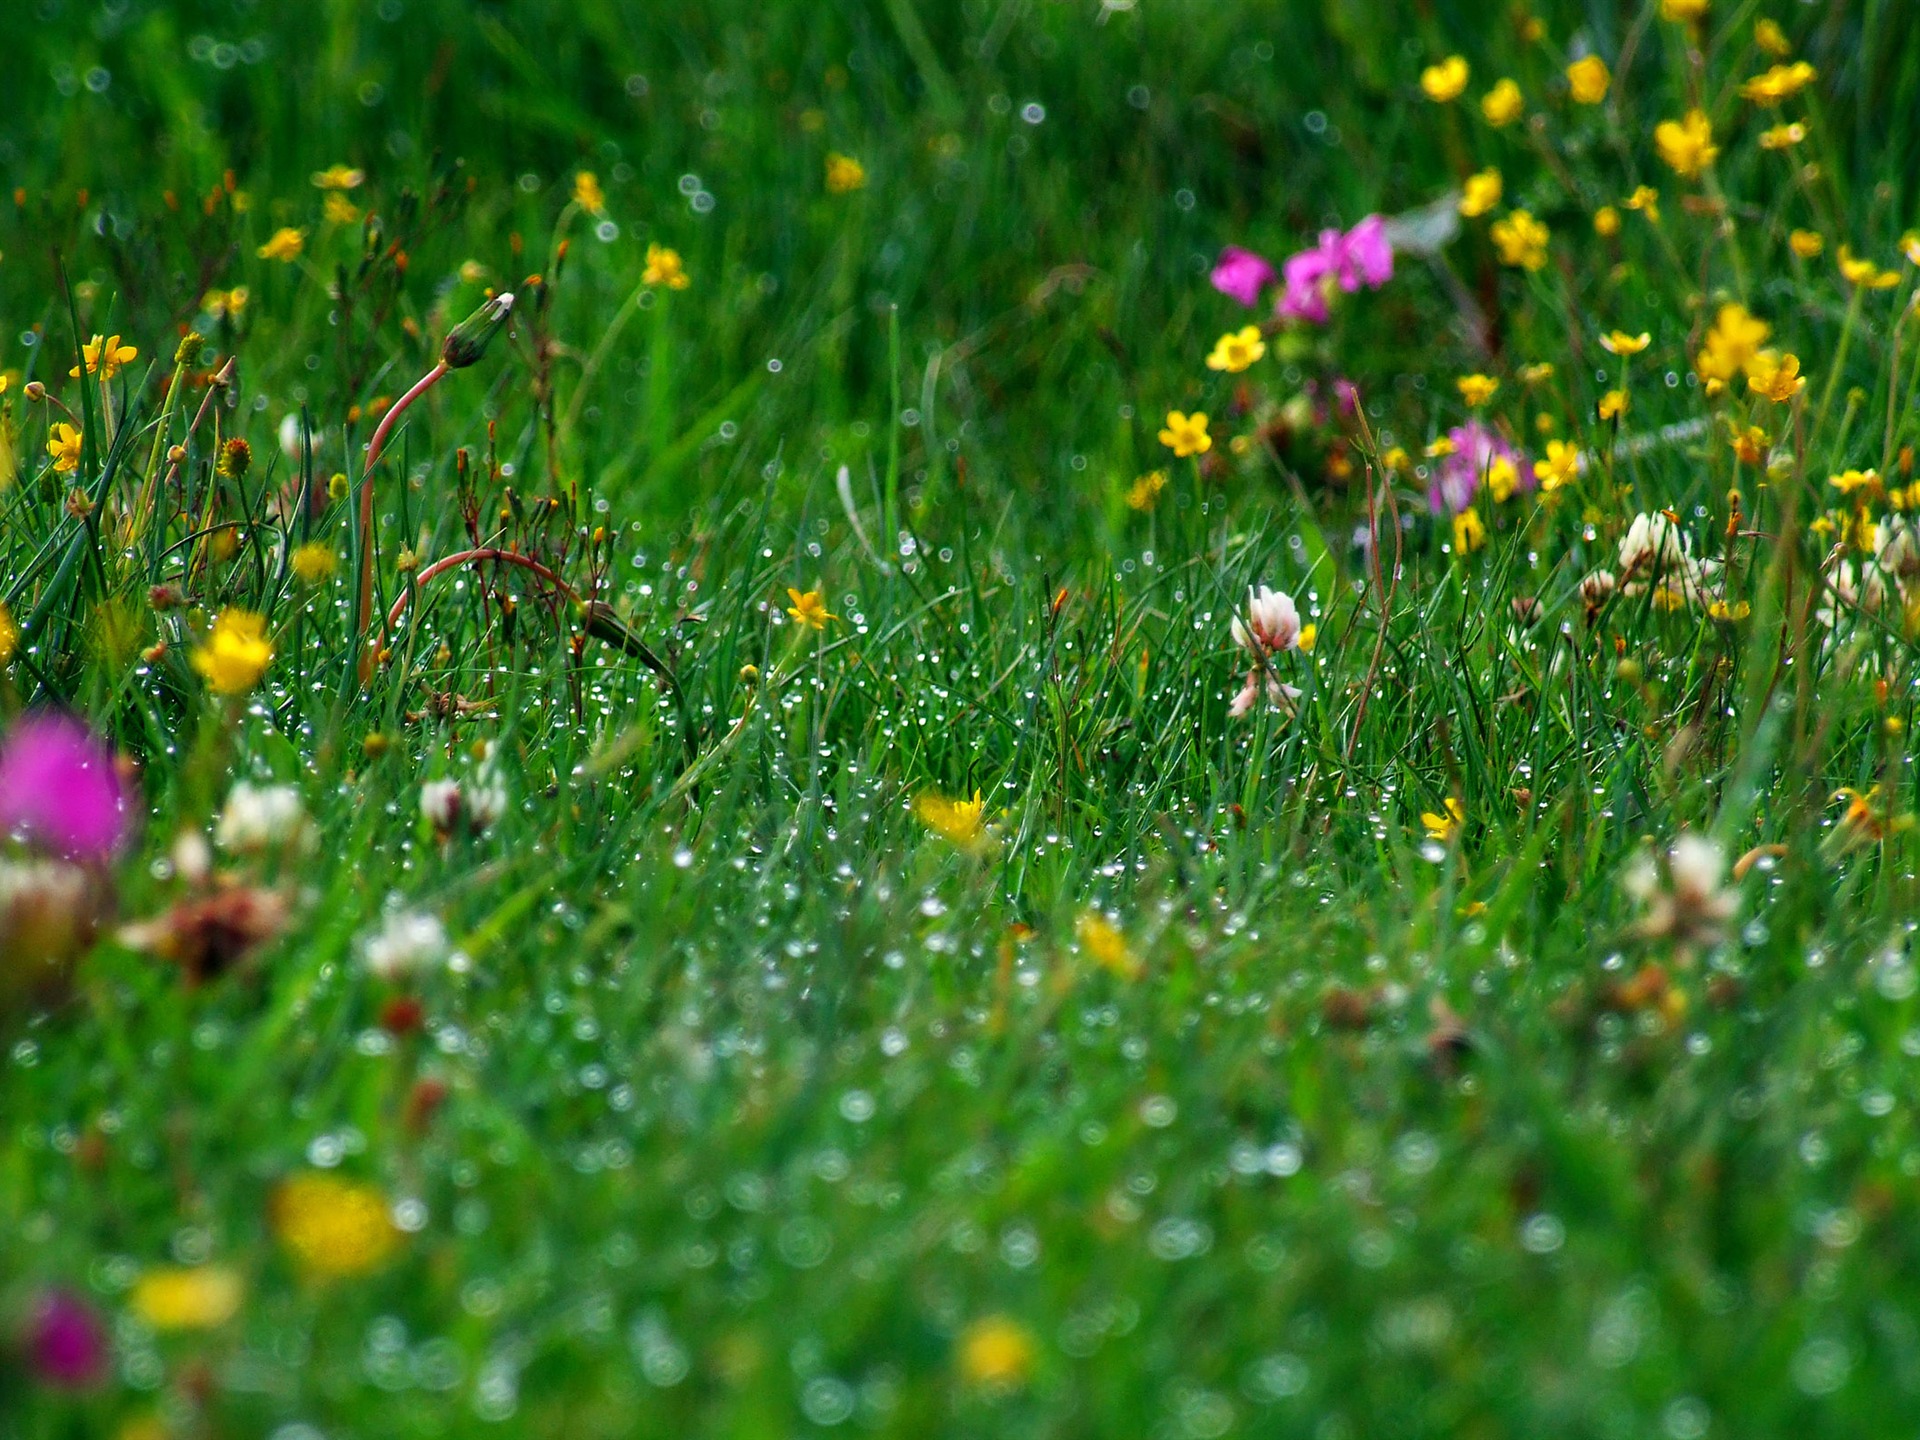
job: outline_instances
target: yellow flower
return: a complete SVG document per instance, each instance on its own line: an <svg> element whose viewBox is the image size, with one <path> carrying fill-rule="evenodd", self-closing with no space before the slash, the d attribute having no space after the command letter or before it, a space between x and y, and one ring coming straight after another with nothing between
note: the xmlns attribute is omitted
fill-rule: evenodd
<svg viewBox="0 0 1920 1440"><path fill-rule="evenodd" d="M215 318L238 318L245 310L250 299L250 289L245 286L236 286L229 290L211 289L202 297L201 308Z"/></svg>
<svg viewBox="0 0 1920 1440"><path fill-rule="evenodd" d="M1650 345L1650 334L1646 331L1634 336L1616 329L1601 337L1599 342L1602 348L1613 354L1625 357L1641 353Z"/></svg>
<svg viewBox="0 0 1920 1440"><path fill-rule="evenodd" d="M1600 236L1610 238L1618 234L1621 228L1621 218L1617 209L1607 204L1596 211L1593 218L1593 228Z"/></svg>
<svg viewBox="0 0 1920 1440"><path fill-rule="evenodd" d="M1789 236L1790 247L1795 254L1803 258L1814 258L1821 254L1824 248L1824 239L1816 232L1804 229L1794 229Z"/></svg>
<svg viewBox="0 0 1920 1440"><path fill-rule="evenodd" d="M1791 53L1791 45L1784 32L1777 22L1769 18L1764 18L1756 22L1754 29L1754 41L1760 48L1777 57L1783 57Z"/></svg>
<svg viewBox="0 0 1920 1440"><path fill-rule="evenodd" d="M1640 185L1622 202L1627 208L1643 213L1648 222L1658 224L1660 217L1658 192L1650 186Z"/></svg>
<svg viewBox="0 0 1920 1440"><path fill-rule="evenodd" d="M1728 303L1721 307L1706 338L1705 348L1696 355L1694 369L1704 382L1709 395L1718 395L1743 368L1769 336L1771 326L1750 314L1745 307L1736 303Z"/></svg>
<svg viewBox="0 0 1920 1440"><path fill-rule="evenodd" d="M1613 421L1625 415L1630 408L1630 397L1626 389L1613 389L1602 395L1597 404L1598 419L1603 422Z"/></svg>
<svg viewBox="0 0 1920 1440"><path fill-rule="evenodd" d="M1751 613L1751 602L1742 600L1731 603L1723 599L1718 599L1711 602L1708 608L1709 617L1716 621L1731 623L1746 619Z"/></svg>
<svg viewBox="0 0 1920 1440"><path fill-rule="evenodd" d="M1708 9L1709 0L1661 0L1661 17L1671 22L1686 23L1696 23L1704 18Z"/></svg>
<svg viewBox="0 0 1920 1440"><path fill-rule="evenodd" d="M973 1322L961 1335L958 1348L958 1365L963 1376L971 1384L994 1390L1018 1389L1029 1379L1035 1362L1036 1344L1030 1332L1016 1321L1003 1315L991 1315Z"/></svg>
<svg viewBox="0 0 1920 1440"><path fill-rule="evenodd" d="M1423 812L1420 818L1430 840L1442 844L1450 843L1459 832L1465 817L1464 805L1456 797L1448 797L1444 803L1444 813Z"/></svg>
<svg viewBox="0 0 1920 1440"><path fill-rule="evenodd" d="M311 182L318 188L333 191L345 191L355 189L364 183L365 176L362 170L342 164L335 164L322 171L314 172Z"/></svg>
<svg viewBox="0 0 1920 1440"><path fill-rule="evenodd" d="M340 192L329 192L326 197L323 206L323 217L327 223L339 226L350 226L355 224L361 219L361 212Z"/></svg>
<svg viewBox="0 0 1920 1440"><path fill-rule="evenodd" d="M1311 653L1314 649L1317 642L1317 623L1308 623L1301 626L1295 641L1296 648L1303 653Z"/></svg>
<svg viewBox="0 0 1920 1440"><path fill-rule="evenodd" d="M1550 236L1548 228L1525 209L1516 209L1490 227L1489 233L1503 264L1532 271L1543 269L1547 262L1547 247Z"/></svg>
<svg viewBox="0 0 1920 1440"><path fill-rule="evenodd" d="M1185 458L1205 453L1212 447L1212 439L1208 431L1208 416L1203 412L1196 412L1189 416L1176 410L1168 413L1164 428L1157 434L1161 443L1172 449L1176 457Z"/></svg>
<svg viewBox="0 0 1920 1440"><path fill-rule="evenodd" d="M1460 512L1453 517L1452 526L1453 545L1456 552L1462 555L1470 554L1484 547L1486 540L1485 528L1476 510L1470 508Z"/></svg>
<svg viewBox="0 0 1920 1440"><path fill-rule="evenodd" d="M1457 211L1464 217L1474 218L1489 212L1500 202L1503 189L1502 174L1497 168L1490 167L1467 177Z"/></svg>
<svg viewBox="0 0 1920 1440"><path fill-rule="evenodd" d="M382 1264L399 1244L399 1234L392 1222L385 1197L374 1187L325 1173L311 1172L288 1178L277 1187L270 1202L269 1218L279 1241L304 1272L315 1279L331 1279L365 1274Z"/></svg>
<svg viewBox="0 0 1920 1440"><path fill-rule="evenodd" d="M1503 455L1494 457L1489 464L1487 474L1487 486L1495 503L1502 503L1512 496L1517 487L1519 477L1514 461Z"/></svg>
<svg viewBox="0 0 1920 1440"><path fill-rule="evenodd" d="M1208 368L1229 373L1242 373L1265 355L1267 348L1257 325L1249 325L1236 332L1230 332L1220 336L1206 361Z"/></svg>
<svg viewBox="0 0 1920 1440"><path fill-rule="evenodd" d="M1572 99L1579 104L1596 105L1604 101L1610 86L1611 77L1607 65L1599 56L1590 54L1570 64L1565 71Z"/></svg>
<svg viewBox="0 0 1920 1440"><path fill-rule="evenodd" d="M1079 945L1097 964L1120 978L1130 980L1137 978L1143 969L1142 963L1131 949L1121 931L1097 911L1089 910L1080 915L1076 922L1075 932Z"/></svg>
<svg viewBox="0 0 1920 1440"><path fill-rule="evenodd" d="M312 541L296 547L289 556L289 567L298 579L308 584L317 584L329 578L335 573L337 558L335 551L326 542Z"/></svg>
<svg viewBox="0 0 1920 1440"><path fill-rule="evenodd" d="M1729 442L1737 460L1747 465L1756 466L1763 464L1772 440L1760 426L1748 426L1743 428L1734 426Z"/></svg>
<svg viewBox="0 0 1920 1440"><path fill-rule="evenodd" d="M0 602L0 666L8 662L12 657L17 647L21 632L4 602Z"/></svg>
<svg viewBox="0 0 1920 1440"><path fill-rule="evenodd" d="M1911 265L1920 266L1920 232L1908 231L1901 238L1899 246L1904 256Z"/></svg>
<svg viewBox="0 0 1920 1440"><path fill-rule="evenodd" d="M218 1328L237 1314L244 1296L244 1282L236 1272L224 1266L207 1265L190 1268L163 1268L149 1271L140 1277L129 1296L129 1306L136 1315L155 1330L165 1331Z"/></svg>
<svg viewBox="0 0 1920 1440"><path fill-rule="evenodd" d="M1470 78L1470 68L1465 58L1457 54L1448 57L1439 63L1425 68L1420 77L1420 86L1428 98L1437 103L1451 103L1464 91Z"/></svg>
<svg viewBox="0 0 1920 1440"><path fill-rule="evenodd" d="M1521 365L1517 373L1522 383L1530 388L1544 383L1552 378L1556 370L1551 362L1534 362Z"/></svg>
<svg viewBox="0 0 1920 1440"><path fill-rule="evenodd" d="M1849 246L1843 245L1839 248L1837 259L1840 272L1848 283L1858 288L1871 289L1888 289L1900 283L1898 273L1891 270L1882 270L1871 260L1855 257Z"/></svg>
<svg viewBox="0 0 1920 1440"><path fill-rule="evenodd" d="M1806 138L1807 128L1802 122L1782 123L1767 128L1759 138L1759 144L1765 150L1783 150L1799 144Z"/></svg>
<svg viewBox="0 0 1920 1440"><path fill-rule="evenodd" d="M1524 97L1517 83L1509 78L1502 78L1483 96L1480 103L1483 116L1488 123L1496 128L1501 128L1520 118L1524 111Z"/></svg>
<svg viewBox="0 0 1920 1440"><path fill-rule="evenodd" d="M1431 459L1442 458L1456 453L1458 447L1455 441L1450 437L1443 435L1437 437L1424 448L1424 456Z"/></svg>
<svg viewBox="0 0 1920 1440"><path fill-rule="evenodd" d="M265 630L264 617L245 610L229 607L218 616L206 641L192 652L191 663L215 691L229 695L244 695L257 684L270 664L274 652Z"/></svg>
<svg viewBox="0 0 1920 1440"><path fill-rule="evenodd" d="M1790 353L1781 357L1771 350L1761 350L1746 361L1744 369L1750 391L1778 403L1788 402L1804 388L1807 380L1799 374L1800 364L1798 358Z"/></svg>
<svg viewBox="0 0 1920 1440"><path fill-rule="evenodd" d="M55 422L50 428L46 448L53 461L55 472L66 474L76 472L80 464L83 440L81 432L73 426L65 422Z"/></svg>
<svg viewBox="0 0 1920 1440"><path fill-rule="evenodd" d="M1577 446L1558 440L1552 440L1547 443L1546 457L1534 462L1533 471L1543 492L1550 493L1575 480L1579 472L1580 452Z"/></svg>
<svg viewBox="0 0 1920 1440"><path fill-rule="evenodd" d="M1884 494L1884 488L1877 470L1870 468L1866 470L1850 469L1830 477L1829 483L1843 494L1851 496L1857 492L1867 492L1863 498L1874 497Z"/></svg>
<svg viewBox="0 0 1920 1440"><path fill-rule="evenodd" d="M825 182L828 192L835 195L842 195L866 188L867 175L863 165L855 158L835 152L828 155L825 162Z"/></svg>
<svg viewBox="0 0 1920 1440"><path fill-rule="evenodd" d="M1455 383L1463 399L1468 406L1477 408L1490 400L1500 387L1499 379L1476 373L1461 377Z"/></svg>
<svg viewBox="0 0 1920 1440"><path fill-rule="evenodd" d="M915 811L924 825L947 841L964 850L977 851L990 839L984 823L984 802L980 791L976 789L971 800L952 799L931 791L922 793L915 801Z"/></svg>
<svg viewBox="0 0 1920 1440"><path fill-rule="evenodd" d="M583 170L576 174L572 194L573 202L582 209L595 216L604 215L606 207L604 192L596 173Z"/></svg>
<svg viewBox="0 0 1920 1440"><path fill-rule="evenodd" d="M788 595L791 603L787 610L788 615L800 625L818 631L824 630L828 621L841 618L826 610L824 600L819 590L800 591L788 586Z"/></svg>
<svg viewBox="0 0 1920 1440"><path fill-rule="evenodd" d="M648 286L663 286L672 290L684 290L691 284L678 252L670 248L649 243L641 282Z"/></svg>
<svg viewBox="0 0 1920 1440"><path fill-rule="evenodd" d="M1697 108L1689 111L1680 121L1666 120L1656 126L1654 136L1656 148L1662 161L1684 179L1697 178L1718 155L1719 149L1712 141L1711 125L1704 111Z"/></svg>
<svg viewBox="0 0 1920 1440"><path fill-rule="evenodd" d="M282 227L266 242L257 248L258 258L289 263L297 259L303 253L305 237L304 231L291 227Z"/></svg>
<svg viewBox="0 0 1920 1440"><path fill-rule="evenodd" d="M83 345L83 357L86 375L102 375L107 379L112 379L122 367L138 357L137 347L122 344L120 335L103 337L97 335ZM79 378L82 372L79 365L70 368L70 377Z"/></svg>
<svg viewBox="0 0 1920 1440"><path fill-rule="evenodd" d="M1140 476L1132 483L1126 498L1127 505L1135 511L1146 512L1153 508L1161 491L1165 488L1167 481L1165 472L1156 470Z"/></svg>
<svg viewBox="0 0 1920 1440"><path fill-rule="evenodd" d="M1739 91L1743 97L1756 104L1769 107L1776 106L1797 94L1817 77L1816 68L1804 61L1796 61L1789 64L1778 64L1743 83Z"/></svg>

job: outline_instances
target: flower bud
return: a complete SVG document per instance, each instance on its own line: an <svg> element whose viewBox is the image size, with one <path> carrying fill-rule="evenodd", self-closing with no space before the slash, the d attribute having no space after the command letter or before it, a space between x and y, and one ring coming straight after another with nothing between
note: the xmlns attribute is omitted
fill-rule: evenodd
<svg viewBox="0 0 1920 1440"><path fill-rule="evenodd" d="M450 369L468 368L481 360L495 335L505 323L515 300L511 292L500 294L487 301L448 335L442 349L442 361Z"/></svg>
<svg viewBox="0 0 1920 1440"><path fill-rule="evenodd" d="M32 403L44 403L47 393L43 382L36 380L27 383L23 389L23 394L26 400Z"/></svg>
<svg viewBox="0 0 1920 1440"><path fill-rule="evenodd" d="M189 367L199 359L205 344L205 337L196 331L190 330L179 340L174 359L177 367Z"/></svg>

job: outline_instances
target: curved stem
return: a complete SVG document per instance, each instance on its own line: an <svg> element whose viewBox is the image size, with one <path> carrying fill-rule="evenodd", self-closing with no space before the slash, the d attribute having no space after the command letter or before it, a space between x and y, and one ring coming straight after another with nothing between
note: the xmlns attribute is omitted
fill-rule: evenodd
<svg viewBox="0 0 1920 1440"><path fill-rule="evenodd" d="M363 639L373 623L372 606L373 555L372 534L374 511L374 471L390 433L401 415L421 396L449 372L449 366L442 360L418 380L382 417L369 443L359 495L360 561L358 608ZM360 667L361 683L365 683L371 672L371 659L363 655Z"/></svg>
<svg viewBox="0 0 1920 1440"><path fill-rule="evenodd" d="M376 658L384 648L388 634L397 626L413 594L442 573L466 564L493 561L515 565L531 572L553 587L572 604L580 605L580 597L567 582L542 563L518 552L488 547L459 552L436 561L422 569L411 586L398 597L385 619L378 641L371 652Z"/></svg>

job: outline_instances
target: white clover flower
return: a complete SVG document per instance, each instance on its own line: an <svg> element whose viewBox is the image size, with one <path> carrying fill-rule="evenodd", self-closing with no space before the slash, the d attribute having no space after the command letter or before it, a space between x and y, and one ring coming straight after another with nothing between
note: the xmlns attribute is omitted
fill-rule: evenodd
<svg viewBox="0 0 1920 1440"><path fill-rule="evenodd" d="M442 962L448 950L448 938L441 920L430 912L407 909L392 909L386 916L381 929L362 940L362 956L366 969L378 979L393 982L418 973Z"/></svg>
<svg viewBox="0 0 1920 1440"><path fill-rule="evenodd" d="M1641 595L1649 582L1661 582L1684 587L1692 585L1692 562L1687 538L1670 518L1662 512L1644 513L1635 516L1619 544L1618 565L1627 595Z"/></svg>
<svg viewBox="0 0 1920 1440"><path fill-rule="evenodd" d="M1249 592L1246 621L1235 615L1232 624L1232 634L1236 643L1259 660L1292 648L1298 640L1301 630L1300 616L1291 596L1263 585Z"/></svg>
<svg viewBox="0 0 1920 1440"><path fill-rule="evenodd" d="M1666 852L1664 866L1658 865L1652 855L1644 852L1633 861L1623 877L1623 885L1647 910L1638 928L1649 939L1671 939L1684 949L1713 946L1724 939L1726 925L1738 910L1738 895L1723 888L1728 862L1723 849L1714 839L1689 832L1679 835Z"/></svg>
<svg viewBox="0 0 1920 1440"><path fill-rule="evenodd" d="M420 797L421 814L443 835L451 833L459 822L464 810L462 787L456 779L429 780L422 785Z"/></svg>
<svg viewBox="0 0 1920 1440"><path fill-rule="evenodd" d="M237 853L277 849L310 836L307 816L299 790L291 786L255 786L242 780L232 787L215 828L215 842L223 849Z"/></svg>

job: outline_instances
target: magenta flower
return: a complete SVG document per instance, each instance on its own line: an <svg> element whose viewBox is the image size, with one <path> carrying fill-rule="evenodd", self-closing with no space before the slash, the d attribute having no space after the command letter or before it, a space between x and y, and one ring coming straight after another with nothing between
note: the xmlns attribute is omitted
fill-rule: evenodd
<svg viewBox="0 0 1920 1440"><path fill-rule="evenodd" d="M109 858L125 839L129 824L129 795L115 767L113 752L77 721L51 712L21 718L0 745L0 833L16 834L40 848L71 859L102 860Z"/></svg>
<svg viewBox="0 0 1920 1440"><path fill-rule="evenodd" d="M97 1315L83 1300L64 1290L47 1291L36 1303L27 1330L27 1348L33 1370L44 1384L63 1389L83 1389L97 1383L106 1372L108 1345L106 1333Z"/></svg>
<svg viewBox="0 0 1920 1440"><path fill-rule="evenodd" d="M1216 289L1248 307L1255 305L1262 290L1277 278L1276 271L1266 259L1254 252L1235 246L1228 246L1223 249L1211 275L1211 282Z"/></svg>
<svg viewBox="0 0 1920 1440"><path fill-rule="evenodd" d="M1281 317L1321 324L1327 321L1330 282L1347 293L1384 284L1392 275L1392 251L1383 218L1376 214L1368 216L1347 232L1331 228L1321 231L1316 246L1289 257L1283 264L1285 290L1275 309Z"/></svg>
<svg viewBox="0 0 1920 1440"><path fill-rule="evenodd" d="M1475 418L1446 432L1454 448L1433 466L1429 490L1429 505L1434 515L1457 513L1471 506L1491 469L1501 461L1511 467L1515 489L1530 490L1535 483L1530 464L1505 438Z"/></svg>

